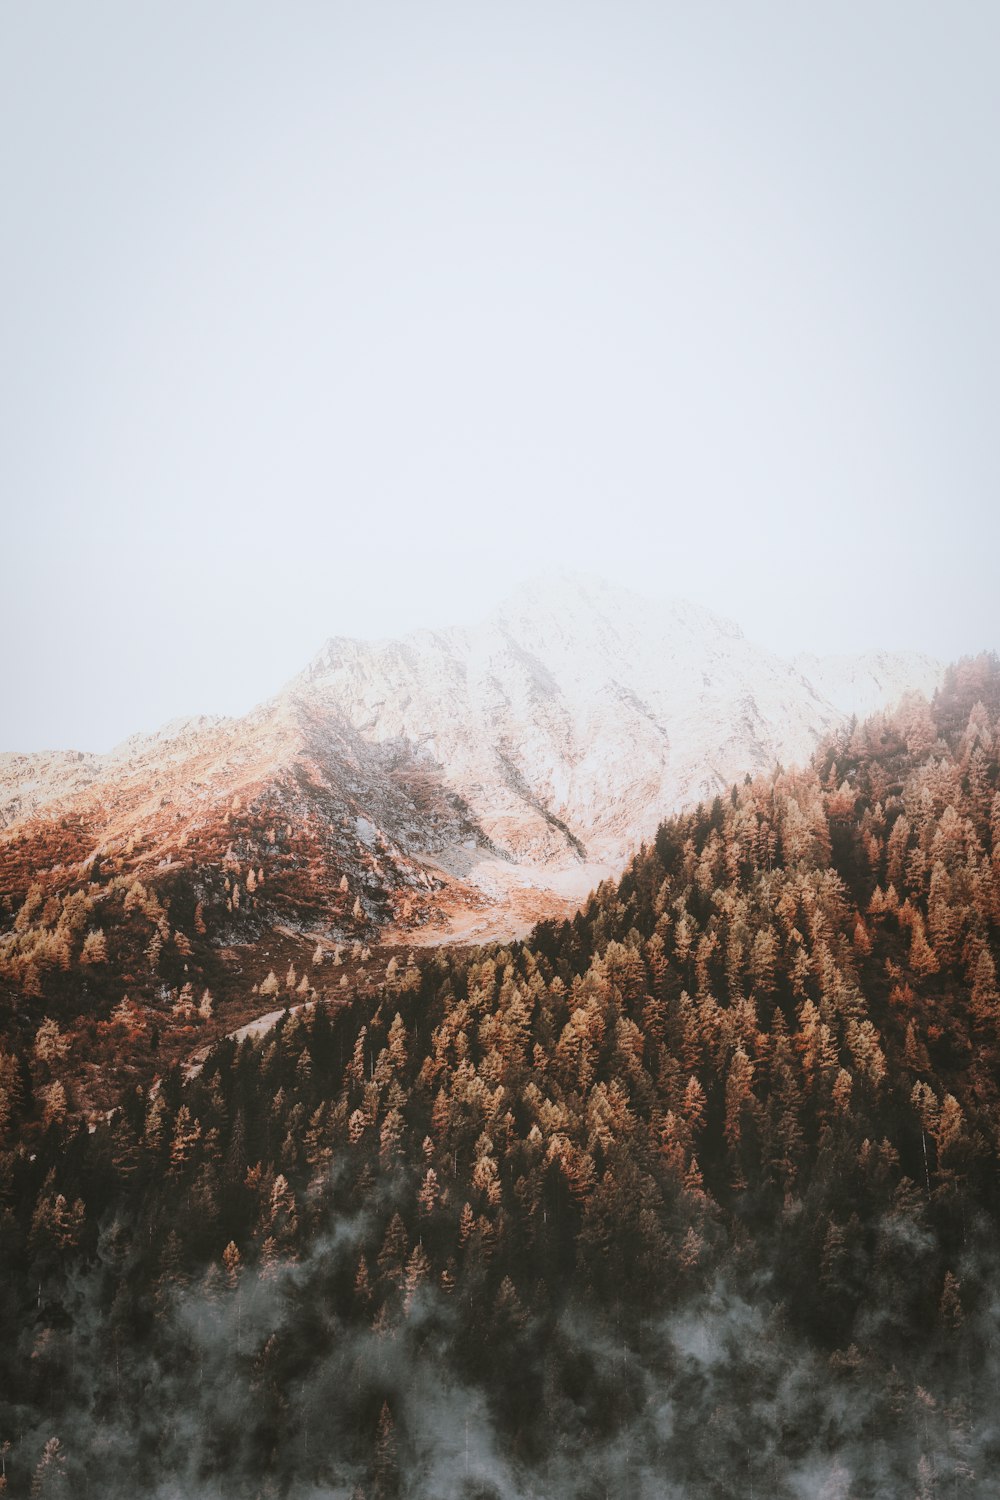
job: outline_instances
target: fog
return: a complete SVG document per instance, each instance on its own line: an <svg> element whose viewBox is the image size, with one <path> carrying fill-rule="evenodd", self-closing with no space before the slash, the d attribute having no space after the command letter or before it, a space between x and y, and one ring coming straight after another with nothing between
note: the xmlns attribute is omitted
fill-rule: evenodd
<svg viewBox="0 0 1000 1500"><path fill-rule="evenodd" d="M852 5L825 12L782 4L367 5L97 4L5 7L0 22L0 261L6 290L0 377L5 633L10 643L0 748L103 747L183 712L239 712L278 688L332 634L382 635L476 617L523 578L566 566L708 605L778 651L913 646L946 658L997 644L998 203L997 11L986 6Z"/></svg>

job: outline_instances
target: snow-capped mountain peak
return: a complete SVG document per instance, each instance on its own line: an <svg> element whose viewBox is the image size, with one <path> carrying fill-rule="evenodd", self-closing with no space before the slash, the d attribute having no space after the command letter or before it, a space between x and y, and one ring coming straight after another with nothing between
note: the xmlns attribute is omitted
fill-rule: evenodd
<svg viewBox="0 0 1000 1500"><path fill-rule="evenodd" d="M0 824L22 826L39 817L68 818L92 847L137 838L154 858L171 860L192 843L230 849L229 809L255 807L263 824L308 825L314 881L339 871L364 884L371 912L416 921L413 889L458 889L509 904L513 887L555 897L581 896L602 875L616 871L668 811L724 790L746 774L806 760L819 740L853 713L888 706L909 689L932 692L942 674L939 665L915 654L870 653L861 657L783 659L746 640L738 626L686 601L653 601L593 578L566 576L523 585L481 623L374 641L335 636L282 692L241 719L190 718L129 740L106 756L0 756Z"/></svg>

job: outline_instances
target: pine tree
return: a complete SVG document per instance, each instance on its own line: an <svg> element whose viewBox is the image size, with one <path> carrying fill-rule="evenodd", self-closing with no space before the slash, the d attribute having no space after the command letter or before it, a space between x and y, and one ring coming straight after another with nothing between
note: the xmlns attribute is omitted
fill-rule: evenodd
<svg viewBox="0 0 1000 1500"><path fill-rule="evenodd" d="M102 929L94 929L86 935L81 953L81 962L86 965L93 966L106 963L108 958L106 937Z"/></svg>
<svg viewBox="0 0 1000 1500"><path fill-rule="evenodd" d="M406 1264L404 1275L404 1310L409 1314L421 1287L426 1284L431 1273L431 1264L422 1245L418 1243L411 1252Z"/></svg>
<svg viewBox="0 0 1000 1500"><path fill-rule="evenodd" d="M379 1417L375 1440L373 1467L374 1495L377 1500L392 1500L399 1492L398 1447L393 1419L388 1403L384 1401Z"/></svg>
<svg viewBox="0 0 1000 1500"><path fill-rule="evenodd" d="M741 1160L740 1146L742 1142L746 1117L752 1106L753 1099L752 1088L754 1065L742 1048L736 1048L727 1077L725 1099L725 1138L729 1148L734 1175L734 1186L745 1186L746 1181Z"/></svg>
<svg viewBox="0 0 1000 1500"><path fill-rule="evenodd" d="M222 1260L227 1287L231 1290L235 1290L239 1279L242 1263L242 1258L238 1248L234 1242L230 1241L223 1252Z"/></svg>
<svg viewBox="0 0 1000 1500"><path fill-rule="evenodd" d="M998 988L995 962L988 948L984 946L977 957L970 997L971 1014L978 1029L995 1037L1000 1029L1000 992Z"/></svg>
<svg viewBox="0 0 1000 1500"><path fill-rule="evenodd" d="M33 1474L31 1486L31 1500L68 1500L69 1493L66 1458L58 1438L53 1436L45 1444L41 1458Z"/></svg>
<svg viewBox="0 0 1000 1500"><path fill-rule="evenodd" d="M432 1213L440 1200L440 1188L437 1175L433 1167L428 1167L418 1196L418 1207L421 1215L428 1215Z"/></svg>
<svg viewBox="0 0 1000 1500"><path fill-rule="evenodd" d="M170 1149L170 1172L174 1175L180 1175L193 1158L201 1138L201 1122L193 1118L190 1110L186 1104L180 1107L175 1120Z"/></svg>
<svg viewBox="0 0 1000 1500"><path fill-rule="evenodd" d="M384 1280L401 1288L403 1282L404 1265L409 1253L410 1243L405 1224L397 1210L389 1222L383 1242L377 1258L380 1275Z"/></svg>

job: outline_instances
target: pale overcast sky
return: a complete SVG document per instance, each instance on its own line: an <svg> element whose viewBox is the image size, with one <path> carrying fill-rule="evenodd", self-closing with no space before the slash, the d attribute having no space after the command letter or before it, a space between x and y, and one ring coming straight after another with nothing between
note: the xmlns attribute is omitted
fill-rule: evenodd
<svg viewBox="0 0 1000 1500"><path fill-rule="evenodd" d="M999 643L1000 443L1000 7L987 3L720 4L711 0L499 3L49 3L8 0L0 10L0 494L3 500L5 666L0 748L103 747L182 712L239 712L273 691L332 634L385 634L479 616L524 577L571 567L707 604L777 651L913 646L947 657Z"/></svg>

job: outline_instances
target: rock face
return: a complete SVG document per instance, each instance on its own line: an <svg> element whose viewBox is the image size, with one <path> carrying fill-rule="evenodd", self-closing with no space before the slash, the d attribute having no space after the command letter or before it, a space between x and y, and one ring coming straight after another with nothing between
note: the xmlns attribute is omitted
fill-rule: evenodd
<svg viewBox="0 0 1000 1500"><path fill-rule="evenodd" d="M482 917L462 928L468 914L492 910L492 928L515 930L581 896L603 875L615 872L668 811L723 790L749 773L806 760L818 740L852 713L890 705L910 688L932 693L942 669L913 654L785 661L747 642L736 626L688 603L657 604L597 582L573 580L538 584L519 592L480 627L417 633L399 642L333 639L277 697L239 720L186 719L148 737L133 737L109 755L0 756L0 867L5 891L22 888L43 831L47 854L67 863L131 845L136 867L281 856L287 905L315 922L344 876L359 898L358 921L485 934Z"/></svg>

